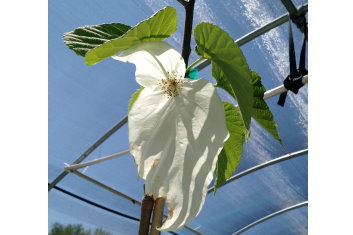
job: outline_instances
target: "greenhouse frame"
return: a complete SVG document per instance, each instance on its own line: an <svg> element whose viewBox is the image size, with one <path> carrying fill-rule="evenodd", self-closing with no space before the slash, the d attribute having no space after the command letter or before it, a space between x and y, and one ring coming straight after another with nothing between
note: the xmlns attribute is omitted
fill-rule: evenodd
<svg viewBox="0 0 353 235"><path fill-rule="evenodd" d="M139 86L135 81L135 68L132 64L122 63L109 59L93 66L84 65L83 58L75 55L63 42L63 34L85 25L96 25L109 22L116 22L133 25L149 17L162 8L169 6L176 8L178 15L177 32L165 41L181 52L185 17L186 13L179 0L154 1L150 0L138 1L80 1L49 1L49 164L48 171L49 229L56 222L64 225L79 224L88 229L103 229L109 234L138 234L144 185L144 180L138 177L135 163L129 150L128 133L128 106L130 97ZM210 22L227 31L241 49L251 69L258 73L266 90L263 97L273 114L282 143L276 140L256 122L251 122L250 138L245 145L240 164L230 178L214 191L214 180L208 187L205 203L200 213L182 228L174 231L162 231L161 234L242 234L246 235L261 234L308 234L308 122L307 118L308 74L302 76L302 86L297 94L286 88L284 80L290 73L290 48L288 24L292 25L294 48L298 62L302 44L307 40L307 24L308 2L299 0L263 1L195 0L193 28L200 22ZM215 84L211 74L211 61L203 60L195 66L200 76ZM280 95L288 92L286 102L281 105L277 105ZM226 92L218 90L221 98L230 102L230 97ZM193 49L190 55L190 62L196 61L199 57ZM304 63L307 70L307 46L304 45ZM164 217L168 216L168 210L164 207ZM196 45L192 37L191 49Z"/></svg>

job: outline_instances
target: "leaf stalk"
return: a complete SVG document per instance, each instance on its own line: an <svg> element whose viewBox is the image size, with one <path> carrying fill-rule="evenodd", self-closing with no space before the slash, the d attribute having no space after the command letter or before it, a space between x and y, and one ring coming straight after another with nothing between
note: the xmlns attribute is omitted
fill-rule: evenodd
<svg viewBox="0 0 353 235"><path fill-rule="evenodd" d="M186 69L186 73L196 65L201 62L201 61L207 59L203 57L202 57L200 58L194 62Z"/></svg>

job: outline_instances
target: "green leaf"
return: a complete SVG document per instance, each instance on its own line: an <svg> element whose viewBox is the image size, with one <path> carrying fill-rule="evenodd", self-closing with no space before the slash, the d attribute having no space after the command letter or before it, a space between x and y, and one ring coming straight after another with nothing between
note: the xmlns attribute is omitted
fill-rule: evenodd
<svg viewBox="0 0 353 235"><path fill-rule="evenodd" d="M196 47L196 51L199 55L211 60L212 62L212 74L217 82L217 86L227 91L231 96L237 100L244 123L247 129L249 130L251 121L253 101L253 95L251 77L251 71L242 52L231 37L227 33L217 26L209 23L199 23L194 30L194 35L197 46Z"/></svg>
<svg viewBox="0 0 353 235"><path fill-rule="evenodd" d="M177 23L177 14L175 9L169 6L161 10L156 13L148 19L139 23L128 31L122 36L104 43L101 45L91 50L86 54L86 58L85 63L89 65L93 65L108 57L110 57L119 52L126 50L143 42L160 40L161 41L167 38L176 31Z"/></svg>
<svg viewBox="0 0 353 235"><path fill-rule="evenodd" d="M266 90L262 84L261 82L261 78L256 72L252 71L253 95L254 97L253 110L252 114L254 119L269 133L277 140L281 143L281 138L279 137L277 129L277 125L273 119L273 115L269 108L267 104L264 100L263 97Z"/></svg>
<svg viewBox="0 0 353 235"><path fill-rule="evenodd" d="M85 56L88 51L103 44L103 43L121 36L127 32L131 28L130 26L118 23L112 23L108 24L105 24L93 26L88 26L80 27L71 32L64 34L64 43L78 55Z"/></svg>
<svg viewBox="0 0 353 235"><path fill-rule="evenodd" d="M137 99L140 93L140 92L145 88L141 86L140 88L136 90L136 91L131 97L129 101L128 112L130 111L134 103Z"/></svg>
<svg viewBox="0 0 353 235"><path fill-rule="evenodd" d="M230 136L227 141L226 141L222 150L218 157L216 169L216 174L217 178L215 184L214 191L215 193L218 187L226 182L226 181L235 171L240 162L242 154L243 148L243 144L245 140L245 136L246 130L241 116L238 111L238 109L231 104L227 102L223 102L225 111L226 121L227 128L230 134Z"/></svg>

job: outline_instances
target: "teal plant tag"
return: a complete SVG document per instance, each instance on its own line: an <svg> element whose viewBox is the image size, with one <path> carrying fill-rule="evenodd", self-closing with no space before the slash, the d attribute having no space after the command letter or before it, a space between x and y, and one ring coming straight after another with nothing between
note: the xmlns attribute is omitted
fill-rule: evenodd
<svg viewBox="0 0 353 235"><path fill-rule="evenodd" d="M197 80L198 78L198 69L193 68L191 69L186 73L186 77L192 80Z"/></svg>

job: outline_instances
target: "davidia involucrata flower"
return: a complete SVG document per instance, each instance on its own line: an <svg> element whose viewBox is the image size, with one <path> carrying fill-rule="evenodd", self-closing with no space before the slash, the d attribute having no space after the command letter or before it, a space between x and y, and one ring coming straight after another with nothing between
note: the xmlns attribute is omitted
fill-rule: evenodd
<svg viewBox="0 0 353 235"><path fill-rule="evenodd" d="M212 180L217 160L217 157L229 135L226 127L224 110L223 105L213 85L204 79L190 80L184 77L186 69L184 61L180 54L167 43L159 41L141 43L112 58L125 62L136 64L136 81L144 87L129 112L128 117L130 152L133 156L138 167L138 173L145 181L145 192L155 198L165 197L169 212L167 220L162 225L161 230L176 230L195 217L200 211L204 203L207 192L207 187Z"/></svg>

